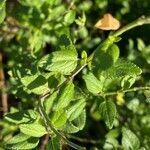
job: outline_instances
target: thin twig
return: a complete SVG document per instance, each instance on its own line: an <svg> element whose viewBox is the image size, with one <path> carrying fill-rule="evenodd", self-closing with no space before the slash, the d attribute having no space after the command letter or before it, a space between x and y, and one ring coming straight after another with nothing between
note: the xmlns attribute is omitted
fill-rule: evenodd
<svg viewBox="0 0 150 150"><path fill-rule="evenodd" d="M76 69L73 74L64 80L63 83L62 83L56 87L54 91L52 92L48 91L42 95L41 95L40 99L45 99L49 96L53 94L53 93L57 91L65 84L71 80L73 80L73 79L79 72L83 70L83 68L84 68L88 65L86 64L85 64L79 68Z"/></svg>
<svg viewBox="0 0 150 150"><path fill-rule="evenodd" d="M6 88L5 77L3 67L2 63L3 64L2 60L3 62L2 58L3 60L2 53L0 53L0 85L1 93L2 107L3 113L9 112L8 111L8 96L5 90Z"/></svg>
<svg viewBox="0 0 150 150"><path fill-rule="evenodd" d="M82 138L75 136L71 135L67 135L67 137L75 140L82 143L86 143L97 144L101 144L103 142L101 140L97 140L89 139Z"/></svg>
<svg viewBox="0 0 150 150"><path fill-rule="evenodd" d="M49 132L51 130L52 131L59 137L61 137L63 141L67 143L68 145L77 150L85 150L85 148L78 145L68 140L61 132L57 131L57 129L54 129L56 128L52 125L51 120L50 120L45 112L44 108L43 107L43 102L42 104L43 100L40 99L39 104L39 112L41 116L44 120L46 127L48 130Z"/></svg>
<svg viewBox="0 0 150 150"><path fill-rule="evenodd" d="M127 25L117 31L110 35L116 37L117 37L121 35L125 32L132 29L133 28L138 27L136 26L140 26L146 24L150 24L150 17L147 17L143 16L141 17Z"/></svg>
<svg viewBox="0 0 150 150"><path fill-rule="evenodd" d="M45 148L49 140L49 134L47 134L43 137L42 142L40 148L40 150L45 150Z"/></svg>
<svg viewBox="0 0 150 150"><path fill-rule="evenodd" d="M100 93L97 95L101 96L105 96L103 97L107 96L111 96L116 95L121 92L123 93L132 92L144 90L150 90L150 87L134 87L134 88L123 90L118 91L114 92Z"/></svg>

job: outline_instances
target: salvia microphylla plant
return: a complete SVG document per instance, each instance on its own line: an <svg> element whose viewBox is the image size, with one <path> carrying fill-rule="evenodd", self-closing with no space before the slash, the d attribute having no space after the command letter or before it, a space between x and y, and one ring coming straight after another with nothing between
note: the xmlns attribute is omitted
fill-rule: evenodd
<svg viewBox="0 0 150 150"><path fill-rule="evenodd" d="M28 98L33 97L35 106L34 109L22 109L5 114L5 120L16 125L17 133L11 138L4 143L5 149L15 149L19 150L24 149L36 149L38 146L43 136L48 136L48 143L46 147L47 150L61 150L63 145L67 145L77 150L86 148L70 140L71 135L78 132L84 128L86 124L86 108L91 96L96 97L99 101L97 108L102 120L108 129L112 129L116 123L116 121L119 116L115 102L113 99L114 95L118 97L118 101L122 101L124 93L150 90L150 87L146 86L139 87L131 87L136 81L142 72L142 68L129 61L119 57L120 50L117 44L121 39L121 35L127 31L137 26L150 23L150 18L142 17L116 31L110 33L108 37L103 41L99 45L92 54L88 55L85 50L80 53L77 51L76 46L72 40L71 36L63 34L60 36L56 51L51 52L48 54L39 58L36 49L33 49L32 53L27 56L27 65L21 64L9 71L12 80L15 81L15 86L19 86L18 91L22 89ZM136 135L127 126L123 125L121 129L121 140L120 149L125 149L140 150L140 141ZM4 0L0 7L1 16L0 19L1 23L5 17L5 2ZM74 12L70 11L65 18L67 23L72 19ZM80 82L75 80L78 75L81 75ZM111 84L113 84L114 88L110 88ZM119 91L116 87L120 87Z"/></svg>

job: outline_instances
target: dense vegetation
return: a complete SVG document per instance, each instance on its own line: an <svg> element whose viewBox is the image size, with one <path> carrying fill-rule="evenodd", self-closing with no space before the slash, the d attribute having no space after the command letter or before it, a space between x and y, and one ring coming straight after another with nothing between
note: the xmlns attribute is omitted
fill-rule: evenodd
<svg viewBox="0 0 150 150"><path fill-rule="evenodd" d="M1 99L0 112L0 150L11 149L21 150L25 149L44 150L86 149L93 150L150 150L150 48L149 42L150 34L150 17L149 0L111 0L85 0L83 1L77 0L2 0L0 2L0 93ZM94 27L95 23L107 13L110 13L120 21L121 25L120 29L116 31L104 31Z"/></svg>

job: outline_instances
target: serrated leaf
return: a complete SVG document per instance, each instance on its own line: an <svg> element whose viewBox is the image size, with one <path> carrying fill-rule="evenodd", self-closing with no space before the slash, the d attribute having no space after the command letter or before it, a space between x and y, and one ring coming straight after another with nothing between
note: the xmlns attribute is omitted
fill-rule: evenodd
<svg viewBox="0 0 150 150"><path fill-rule="evenodd" d="M70 10L64 17L64 22L68 25L72 24L74 22L76 14L75 10Z"/></svg>
<svg viewBox="0 0 150 150"><path fill-rule="evenodd" d="M78 59L77 57L77 53L75 48L74 45L71 44L71 45L64 47L66 46L61 46L59 51L53 52L52 53L45 56L39 61L38 66L44 68L45 70L52 71L60 72L61 73L67 75L69 74L76 68Z"/></svg>
<svg viewBox="0 0 150 150"><path fill-rule="evenodd" d="M124 127L122 129L122 135L123 133L122 137L123 135L122 140L122 144L125 150L139 150L140 146L140 142L136 135L130 130Z"/></svg>
<svg viewBox="0 0 150 150"><path fill-rule="evenodd" d="M56 128L60 128L66 123L67 119L67 115L65 111L61 109L61 110L56 111L54 112L52 117L51 120L53 124Z"/></svg>
<svg viewBox="0 0 150 150"><path fill-rule="evenodd" d="M74 94L74 85L71 81L66 87L66 85L61 88L59 92L58 97L56 104L56 110L58 110L67 107L65 106L69 106L68 105L73 98Z"/></svg>
<svg viewBox="0 0 150 150"><path fill-rule="evenodd" d="M121 60L121 59L117 61L112 67L107 70L102 72L103 76L106 76L104 77L112 79L117 78L121 78L127 76L137 76L141 74L142 72L140 68L131 62L123 60Z"/></svg>
<svg viewBox="0 0 150 150"><path fill-rule="evenodd" d="M86 104L84 99L79 99L78 101L78 99L74 101L73 102L67 111L67 119L68 117L70 122L71 121L77 118L84 110Z"/></svg>
<svg viewBox="0 0 150 150"><path fill-rule="evenodd" d="M47 150L61 150L61 145L60 138L56 136L57 137L51 138L51 139L47 147Z"/></svg>
<svg viewBox="0 0 150 150"><path fill-rule="evenodd" d="M86 84L87 89L92 93L95 94L97 94L102 91L103 83L104 82L102 82L95 77L93 73L89 73L85 75L84 74L83 78Z"/></svg>
<svg viewBox="0 0 150 150"><path fill-rule="evenodd" d="M44 92L49 90L48 85L48 83L45 77L41 75L37 74L33 75L28 75L22 78L21 79L22 84L28 89L32 92L38 95L40 95L44 93Z"/></svg>
<svg viewBox="0 0 150 150"><path fill-rule="evenodd" d="M27 150L35 148L38 144L39 143L39 139L34 137L31 137L26 140L21 142L20 142L12 144L8 144L4 147L7 149L16 150Z"/></svg>
<svg viewBox="0 0 150 150"><path fill-rule="evenodd" d="M23 110L25 111L20 111L13 113L9 113L5 115L5 119L8 121L16 124L27 123L35 121L37 117L37 113L35 111L31 110Z"/></svg>
<svg viewBox="0 0 150 150"><path fill-rule="evenodd" d="M14 144L25 141L31 137L31 136L21 133L20 133L16 135L6 142L8 144Z"/></svg>
<svg viewBox="0 0 150 150"><path fill-rule="evenodd" d="M105 101L101 103L99 107L100 113L105 122L109 129L111 129L113 126L114 120L116 116L116 108L115 104L111 101L105 100Z"/></svg>
<svg viewBox="0 0 150 150"><path fill-rule="evenodd" d="M6 14L6 9L5 11L6 7L5 1L7 0L2 0L0 3L0 24L4 21Z"/></svg>
<svg viewBox="0 0 150 150"><path fill-rule="evenodd" d="M41 125L37 123L32 123L34 124L23 124L19 125L20 131L25 134L35 137L40 137L47 133L47 132L44 126Z"/></svg>

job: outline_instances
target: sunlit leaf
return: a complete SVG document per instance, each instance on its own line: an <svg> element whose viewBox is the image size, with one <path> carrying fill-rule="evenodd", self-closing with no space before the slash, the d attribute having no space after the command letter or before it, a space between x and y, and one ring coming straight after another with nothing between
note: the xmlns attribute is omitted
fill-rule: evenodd
<svg viewBox="0 0 150 150"><path fill-rule="evenodd" d="M127 150L139 150L140 146L140 142L136 135L130 130L124 127L122 129L122 135L123 133L122 137L123 135L122 139L122 143L123 147Z"/></svg>

